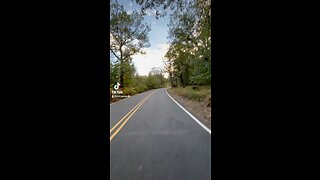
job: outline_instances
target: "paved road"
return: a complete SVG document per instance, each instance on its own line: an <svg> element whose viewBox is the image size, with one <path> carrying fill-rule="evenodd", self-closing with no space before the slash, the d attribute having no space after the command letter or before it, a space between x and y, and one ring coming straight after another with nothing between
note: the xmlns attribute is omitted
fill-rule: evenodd
<svg viewBox="0 0 320 180"><path fill-rule="evenodd" d="M121 119L141 101L145 98L148 97L135 112L133 109L134 114L130 117L130 114L114 128L110 135L116 133L110 141L110 161L111 180L202 180L207 180L211 179L211 135L197 123L185 112L167 95L165 88L146 92L132 97L128 99L111 105L110 128L114 127ZM118 129L123 123L125 124L118 130ZM126 121L127 117L131 118Z"/></svg>

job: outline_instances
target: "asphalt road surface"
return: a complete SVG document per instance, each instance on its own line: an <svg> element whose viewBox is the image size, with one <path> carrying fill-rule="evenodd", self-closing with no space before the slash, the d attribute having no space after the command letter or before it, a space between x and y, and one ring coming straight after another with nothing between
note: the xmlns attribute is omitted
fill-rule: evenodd
<svg viewBox="0 0 320 180"><path fill-rule="evenodd" d="M111 180L207 180L211 179L211 134L202 127L183 110L168 96L165 88L161 88L133 96L125 100L110 105L111 114L110 121L110 157L111 159L110 164Z"/></svg>

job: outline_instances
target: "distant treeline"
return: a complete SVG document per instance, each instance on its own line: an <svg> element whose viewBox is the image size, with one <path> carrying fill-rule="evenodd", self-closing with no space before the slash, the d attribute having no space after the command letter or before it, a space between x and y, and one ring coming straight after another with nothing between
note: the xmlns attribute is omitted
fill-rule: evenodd
<svg viewBox="0 0 320 180"><path fill-rule="evenodd" d="M164 71L151 70L149 74L146 76L141 76L135 73L135 69L133 65L127 64L126 65L123 77L123 84L121 84L122 90L124 94L128 95L132 95L150 90L168 86L169 80L164 77L163 72ZM121 65L116 63L114 64L110 62L110 89L112 90L113 86L118 82L120 82L119 75L119 71L121 69L117 66Z"/></svg>

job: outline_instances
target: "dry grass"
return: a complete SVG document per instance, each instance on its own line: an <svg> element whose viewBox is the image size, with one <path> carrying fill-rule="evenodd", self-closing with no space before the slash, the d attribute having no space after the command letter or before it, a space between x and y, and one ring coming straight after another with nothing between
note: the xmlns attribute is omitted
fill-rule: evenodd
<svg viewBox="0 0 320 180"><path fill-rule="evenodd" d="M209 86L197 86L197 89L193 89L190 85L189 87L183 88L182 87L172 88L172 92L173 91L179 95L184 97L190 100L198 101L200 102L206 100L208 98L212 99L211 98L211 87Z"/></svg>

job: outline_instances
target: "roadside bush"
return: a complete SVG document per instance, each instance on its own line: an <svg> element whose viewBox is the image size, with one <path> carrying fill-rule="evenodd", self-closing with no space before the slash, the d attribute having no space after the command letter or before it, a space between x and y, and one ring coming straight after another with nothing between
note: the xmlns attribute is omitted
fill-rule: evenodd
<svg viewBox="0 0 320 180"><path fill-rule="evenodd" d="M148 89L149 88L145 85L141 83L139 83L136 88L133 89L138 93L141 93L147 91Z"/></svg>
<svg viewBox="0 0 320 180"><path fill-rule="evenodd" d="M148 86L148 90L155 89L160 87L160 80L159 80L154 76L149 76L148 78L147 76L146 83L145 81L147 88Z"/></svg>
<svg viewBox="0 0 320 180"><path fill-rule="evenodd" d="M123 90L124 95L128 95L132 96L132 95L136 94L136 92L133 88L127 87L126 86Z"/></svg>
<svg viewBox="0 0 320 180"><path fill-rule="evenodd" d="M204 91L197 91L191 90L193 91L187 91L186 96L187 98L192 100L201 101L206 97L206 95Z"/></svg>
<svg viewBox="0 0 320 180"><path fill-rule="evenodd" d="M200 90L198 86L197 85L193 85L195 86L192 86L192 89L196 91L199 90Z"/></svg>
<svg viewBox="0 0 320 180"><path fill-rule="evenodd" d="M172 88L173 92L174 91L179 95L187 98L191 100L199 101L203 101L205 98L210 96L211 94L211 89L207 87L197 87L195 91L193 88L194 87L187 87L185 88L180 87L176 88Z"/></svg>

